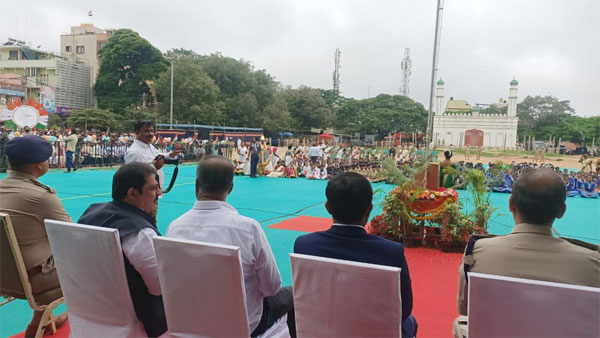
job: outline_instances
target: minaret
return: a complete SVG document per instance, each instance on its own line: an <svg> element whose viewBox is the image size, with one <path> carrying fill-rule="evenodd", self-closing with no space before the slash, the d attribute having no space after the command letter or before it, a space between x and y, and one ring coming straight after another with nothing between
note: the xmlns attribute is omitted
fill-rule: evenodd
<svg viewBox="0 0 600 338"><path fill-rule="evenodd" d="M437 115L442 115L444 111L444 85L445 85L444 81L440 78L441 79L437 81L436 93L435 108L434 113Z"/></svg>
<svg viewBox="0 0 600 338"><path fill-rule="evenodd" d="M516 116L517 100L517 90L518 82L514 77L510 84L508 102L508 116L512 117Z"/></svg>

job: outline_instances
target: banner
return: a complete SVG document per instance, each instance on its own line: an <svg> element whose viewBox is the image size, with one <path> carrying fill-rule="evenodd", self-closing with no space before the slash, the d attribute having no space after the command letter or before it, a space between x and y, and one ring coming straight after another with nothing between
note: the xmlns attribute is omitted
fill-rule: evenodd
<svg viewBox="0 0 600 338"><path fill-rule="evenodd" d="M54 113L56 112L55 101L55 88L52 87L42 86L40 88L40 94L43 108L49 113Z"/></svg>
<svg viewBox="0 0 600 338"><path fill-rule="evenodd" d="M27 127L41 129L46 129L48 122L48 114L41 104L36 103L35 100L30 99L23 103L19 100L13 100L7 103L0 114L0 121L5 123L5 125L11 128L20 128Z"/></svg>

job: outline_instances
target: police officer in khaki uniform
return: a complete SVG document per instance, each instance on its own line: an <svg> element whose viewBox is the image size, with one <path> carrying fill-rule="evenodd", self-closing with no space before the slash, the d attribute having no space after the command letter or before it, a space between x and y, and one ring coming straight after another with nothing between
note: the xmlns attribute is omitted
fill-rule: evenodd
<svg viewBox="0 0 600 338"><path fill-rule="evenodd" d="M455 320L453 325L454 337L467 337L467 320L468 288L466 277L466 272L476 272L511 277L595 287L600 287L600 254L598 246L580 242L575 245L573 241L553 236L552 225L555 219L561 219L566 210L566 195L565 186L560 177L549 169L533 169L525 173L514 183L509 202L509 207L516 224L509 235L476 240L476 237L471 238L459 269L457 311L462 315Z"/></svg>
<svg viewBox="0 0 600 338"><path fill-rule="evenodd" d="M48 170L48 160L52 153L52 145L41 137L31 135L17 137L7 142L5 146L5 151L9 165L8 175L0 181L0 212L9 214L13 225L35 298L39 303L48 304L62 295L43 220L50 219L72 222L56 194L55 190L39 182L38 178L44 175ZM18 276L4 271L7 264L0 264L0 273L2 277L1 293L20 298L26 298ZM34 312L33 317L25 332L25 337L34 336L43 312ZM67 320L65 313L57 319L57 325L61 325ZM1 261L13 258L2 256Z"/></svg>

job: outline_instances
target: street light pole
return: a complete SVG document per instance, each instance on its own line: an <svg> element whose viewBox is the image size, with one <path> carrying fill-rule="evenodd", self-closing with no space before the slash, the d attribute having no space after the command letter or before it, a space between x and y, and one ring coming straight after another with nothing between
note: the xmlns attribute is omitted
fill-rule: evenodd
<svg viewBox="0 0 600 338"><path fill-rule="evenodd" d="M172 58L171 63L171 69L170 88L170 129L173 129L173 74L174 62L174 58Z"/></svg>

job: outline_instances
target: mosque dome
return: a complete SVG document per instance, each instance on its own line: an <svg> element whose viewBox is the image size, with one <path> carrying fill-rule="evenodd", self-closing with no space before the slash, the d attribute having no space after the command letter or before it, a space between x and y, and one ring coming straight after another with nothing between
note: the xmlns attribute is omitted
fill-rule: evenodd
<svg viewBox="0 0 600 338"><path fill-rule="evenodd" d="M517 86L519 84L517 80L515 79L513 79L510 83L511 86Z"/></svg>
<svg viewBox="0 0 600 338"><path fill-rule="evenodd" d="M437 81L437 85L444 85L445 84L443 80L440 78L441 79Z"/></svg>

